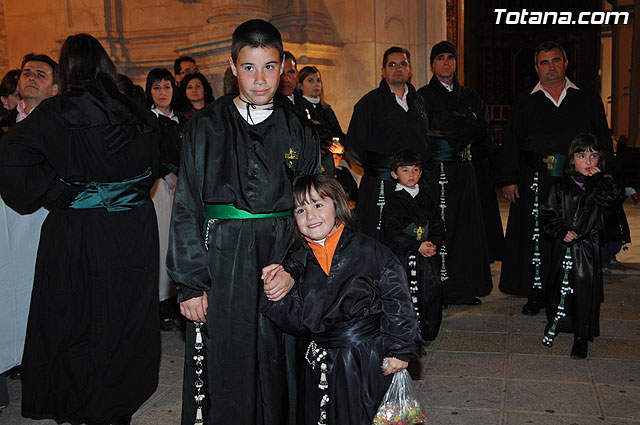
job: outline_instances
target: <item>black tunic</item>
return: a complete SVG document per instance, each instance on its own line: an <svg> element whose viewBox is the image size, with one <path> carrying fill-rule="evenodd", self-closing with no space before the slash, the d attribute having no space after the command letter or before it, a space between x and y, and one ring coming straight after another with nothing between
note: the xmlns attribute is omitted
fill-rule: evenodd
<svg viewBox="0 0 640 425"><path fill-rule="evenodd" d="M559 323L559 329L590 340L599 335L599 318L600 304L603 299L603 287L599 241L600 237L599 233L603 227L603 211L612 207L620 191L612 184L611 180L599 174L588 178L581 178L584 183L584 191L570 176L565 176L551 187L546 201L540 207L540 222L542 230L553 239L553 246L549 261L548 274L544 284L545 298L545 309L549 325L553 322L557 311L564 272L562 263L568 247L570 247L573 265L569 275L569 282L574 294L568 294L565 307L568 316ZM578 238L568 244L562 241L570 229L578 234Z"/></svg>
<svg viewBox="0 0 640 425"><path fill-rule="evenodd" d="M285 348L293 350L293 338L285 338L270 320L258 312L260 300L264 298L260 269L268 264L281 262L292 240L293 222L291 217L249 219L205 220L204 203L217 204L233 203L235 207L253 213L268 213L286 211L293 207L292 180L297 175L319 172L319 144L311 127L277 102L271 116L259 124L250 125L240 115L231 96L220 98L197 113L185 127L181 155L180 177L175 194L167 260L169 273L179 289L178 302L208 293L209 306L205 334L205 424L228 423L265 425L285 425L294 423L296 397L293 358L287 356ZM196 411L194 400L196 375L193 361L195 332L193 322L187 324L182 419L182 424L193 424Z"/></svg>
<svg viewBox="0 0 640 425"><path fill-rule="evenodd" d="M96 81L90 81L85 87L44 101L23 121L17 124L0 142L0 188L3 198L19 205L45 204L50 210L41 231L22 368L22 415L33 418L53 418L59 421L109 423L121 416L131 415L156 390L160 357L160 336L158 320L158 238L154 209L149 197L150 184L157 175L158 160L157 121L151 112L130 102L116 91L115 83L110 91ZM150 168L152 172L146 187L146 200L143 205L125 211L109 212L104 208L66 209L78 192L64 182L115 182L134 178Z"/></svg>
<svg viewBox="0 0 640 425"><path fill-rule="evenodd" d="M413 302L418 308L421 336L424 341L431 341L435 339L438 333L442 316L442 286L440 278L439 258L437 254L431 257L423 257L418 251L421 244L426 241L431 241L438 249L443 236L442 222L439 215L439 209L435 208L426 190L421 189L414 198L405 189L391 193L383 212L383 221L384 241L398 257L408 273L408 281L412 280L409 262L409 256L415 257L418 286L417 300ZM420 227L425 230L419 236L415 231Z"/></svg>
<svg viewBox="0 0 640 425"><path fill-rule="evenodd" d="M475 173L471 161L460 161L459 154L465 147L485 140L487 135L488 115L486 107L476 92L469 88L459 85L455 79L453 92L448 92L435 75L428 85L419 90L419 94L424 98L430 120L429 127L432 158L428 180L431 198L438 202L441 197L440 172L442 163L446 175L445 196L445 240L446 254L444 266L449 278L443 282L443 302L449 304L462 304L472 302L474 297L488 295L493 287L491 277L484 222Z"/></svg>
<svg viewBox="0 0 640 425"><path fill-rule="evenodd" d="M395 186L390 176L390 160L392 155L400 149L409 149L421 154L423 161L428 161L430 157L428 142L428 120L423 100L416 92L414 87L408 82L407 102L409 106L408 113L397 103L396 96L383 78L379 87L369 92L355 105L344 145L345 149L355 154L361 162L365 170L365 175L361 178L356 205L356 213L362 232L378 240L382 238L381 230L376 229L381 218L378 203L380 188L380 182L384 180L384 197L394 190Z"/></svg>
<svg viewBox="0 0 640 425"><path fill-rule="evenodd" d="M496 181L499 186L517 184L520 196L510 207L505 239L504 252L499 287L501 291L512 295L527 296L531 295L534 278L534 266L532 262L534 243L532 238L534 223L532 212L534 201L534 195L531 188L535 171L539 171L539 202L545 200L550 186L554 179L547 171L542 157L551 154L567 154L572 140L577 135L583 132L593 133L603 143L608 157L611 150L611 143L602 101L595 93L568 88L567 94L558 108L540 91L523 96L513 105L499 156ZM545 260L550 253L551 243L543 233L539 245L542 259L541 270L542 276L546 275L547 264Z"/></svg>
<svg viewBox="0 0 640 425"><path fill-rule="evenodd" d="M298 334L310 333L320 346L320 338L332 332L337 346L326 350L328 354L326 359L329 402L327 406L327 424L334 425L352 424L363 425L370 424L391 381L392 375L384 377L380 368L384 357L394 357L407 361L420 355L420 342L418 324L408 290L405 271L390 250L367 236L344 229L334 254L329 275L325 273L307 244L302 247L306 252L306 268L303 276L284 299L275 303L264 300L263 311L287 332ZM322 392L318 388L321 368L308 366L306 392L306 425L318 424ZM340 329L356 326L371 319L375 320L375 316L380 316L379 332L351 343L345 343L346 336L341 334Z"/></svg>

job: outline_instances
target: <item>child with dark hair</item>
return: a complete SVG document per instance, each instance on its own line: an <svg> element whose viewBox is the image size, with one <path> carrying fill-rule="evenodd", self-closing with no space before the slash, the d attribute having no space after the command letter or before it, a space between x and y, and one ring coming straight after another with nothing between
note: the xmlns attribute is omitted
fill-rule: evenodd
<svg viewBox="0 0 640 425"><path fill-rule="evenodd" d="M569 151L564 176L552 186L547 199L540 209L540 221L542 230L554 239L549 273L545 282L545 307L548 323L545 329L544 345L552 346L554 338L558 332L574 332L574 341L571 352L571 358L587 358L588 343L600 334L599 321L600 304L603 299L603 287L599 241L603 223L603 211L610 208L618 196L619 190L601 171L605 167L603 146L593 134L583 133L574 138Z"/></svg>
<svg viewBox="0 0 640 425"><path fill-rule="evenodd" d="M433 341L437 336L442 316L442 288L439 264L436 253L441 244L443 224L425 188L421 188L419 183L422 173L422 158L418 153L408 150L400 150L392 156L391 164L392 168L391 175L396 182L395 191L391 194L383 211L382 219L384 242L392 249L406 269L413 303L419 318L421 334L424 341Z"/></svg>
<svg viewBox="0 0 640 425"><path fill-rule="evenodd" d="M270 301L263 302L262 311L286 332L297 335L310 334L312 341L306 351L305 424L370 424L391 382L393 374L406 368L410 359L419 357L421 348L417 319L413 309L404 271L397 259L389 249L368 236L356 232L344 191L336 178L321 174L298 177L293 186L295 204L294 213L300 238L296 256L304 270L292 273L297 276L295 288L278 302L269 288L272 280L291 279L285 271L289 266L272 265L263 269L266 296Z"/></svg>
<svg viewBox="0 0 640 425"><path fill-rule="evenodd" d="M294 424L296 412L295 339L285 334L269 319L259 312L260 301L264 298L259 271L268 264L281 262L293 239L294 227L291 211L294 204L292 183L295 176L319 172L319 143L310 124L272 100L278 86L282 63L282 41L279 31L271 24L262 20L250 20L238 26L233 35L230 66L238 81L238 96L223 96L193 116L184 129L179 180L175 191L167 264L169 272L177 286L181 313L187 318L182 423L276 425ZM268 289L283 297L291 287L275 285Z"/></svg>

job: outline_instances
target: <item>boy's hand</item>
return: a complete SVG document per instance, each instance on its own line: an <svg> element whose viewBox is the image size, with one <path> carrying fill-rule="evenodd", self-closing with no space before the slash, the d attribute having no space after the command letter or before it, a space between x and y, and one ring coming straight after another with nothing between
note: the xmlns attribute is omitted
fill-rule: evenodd
<svg viewBox="0 0 640 425"><path fill-rule="evenodd" d="M391 357L383 358L383 364L380 366L384 369L383 371L383 375L386 376L400 371L408 367L408 362L403 361L396 358Z"/></svg>
<svg viewBox="0 0 640 425"><path fill-rule="evenodd" d="M418 250L421 255L425 257L431 257L436 254L436 247L433 243L429 241L425 241L420 245L419 250Z"/></svg>
<svg viewBox="0 0 640 425"><path fill-rule="evenodd" d="M272 264L263 268L261 277L264 282L264 291L267 298L272 302L276 302L282 299L289 292L295 282L288 272L284 271L283 265Z"/></svg>
<svg viewBox="0 0 640 425"><path fill-rule="evenodd" d="M568 231L567 235L563 238L563 241L567 243L568 243L574 240L578 237L577 233L573 231Z"/></svg>
<svg viewBox="0 0 640 425"><path fill-rule="evenodd" d="M206 318L208 307L208 302L207 293L204 291L202 296L190 299L180 303L180 311L182 315L189 320L196 322L206 323Z"/></svg>

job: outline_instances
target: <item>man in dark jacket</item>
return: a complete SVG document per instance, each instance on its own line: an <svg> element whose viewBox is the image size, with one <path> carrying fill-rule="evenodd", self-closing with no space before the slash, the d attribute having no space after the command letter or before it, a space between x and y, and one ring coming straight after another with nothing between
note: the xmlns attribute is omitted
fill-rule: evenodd
<svg viewBox="0 0 640 425"><path fill-rule="evenodd" d="M443 243L439 251L441 259L441 278L443 282L443 304L458 304L477 305L482 303L477 297L489 295L492 284L482 210L474 168L471 162L471 146L485 141L488 133L488 112L484 103L475 91L458 83L456 71L458 53L456 47L446 40L434 46L429 57L434 75L429 84L417 91L424 98L430 120L429 137L432 159L429 165L430 176L427 180L432 199L439 200L441 217L445 225Z"/></svg>
<svg viewBox="0 0 640 425"><path fill-rule="evenodd" d="M384 53L382 67L382 79L378 88L367 93L355 106L346 137L345 148L356 155L364 168L364 175L361 181L356 204L356 214L362 232L381 241L381 219L386 197L396 188L391 176L391 156L400 149L409 149L419 153L426 162L430 156L428 142L428 121L423 100L409 82L412 75L410 54L405 48L393 46Z"/></svg>

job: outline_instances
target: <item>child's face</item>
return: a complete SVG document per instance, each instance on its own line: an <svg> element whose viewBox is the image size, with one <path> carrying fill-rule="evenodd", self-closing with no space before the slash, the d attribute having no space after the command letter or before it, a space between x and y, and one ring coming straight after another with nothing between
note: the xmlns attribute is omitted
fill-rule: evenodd
<svg viewBox="0 0 640 425"><path fill-rule="evenodd" d="M599 152L590 150L583 152L578 152L574 153L574 164L576 171L585 176L589 176L592 175L591 169L598 166L600 154Z"/></svg>
<svg viewBox="0 0 640 425"><path fill-rule="evenodd" d="M417 165L412 165L408 166L404 166L398 167L397 171L391 171L391 176L395 179L397 179L399 183L411 189L414 189L416 184L418 183L421 176L421 167Z"/></svg>
<svg viewBox="0 0 640 425"><path fill-rule="evenodd" d="M315 241L324 239L333 231L337 228L335 206L333 200L329 198L321 198L313 186L307 196L307 203L300 205L296 205L294 214L299 231L308 238Z"/></svg>
<svg viewBox="0 0 640 425"><path fill-rule="evenodd" d="M236 63L230 58L230 64L233 74L238 78L238 86L240 97L246 101L261 105L271 102L278 87L282 66L278 51L272 47L259 48L246 46L239 51Z"/></svg>

